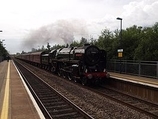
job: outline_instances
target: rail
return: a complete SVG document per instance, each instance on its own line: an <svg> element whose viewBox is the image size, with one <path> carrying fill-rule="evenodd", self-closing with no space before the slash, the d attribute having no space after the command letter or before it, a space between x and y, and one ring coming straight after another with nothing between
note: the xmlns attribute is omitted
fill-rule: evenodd
<svg viewBox="0 0 158 119"><path fill-rule="evenodd" d="M146 115L147 116L148 116L154 119L158 118L158 105L155 103L150 102L142 99L125 93L121 91L119 91L110 87L100 86L101 87L97 89L97 90L93 88L87 88L90 90L109 99L121 104L130 108Z"/></svg>

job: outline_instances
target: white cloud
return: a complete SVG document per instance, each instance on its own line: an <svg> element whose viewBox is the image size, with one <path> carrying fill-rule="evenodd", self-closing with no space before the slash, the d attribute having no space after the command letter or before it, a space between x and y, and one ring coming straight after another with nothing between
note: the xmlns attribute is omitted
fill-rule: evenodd
<svg viewBox="0 0 158 119"><path fill-rule="evenodd" d="M156 0L143 0L138 2L139 1L129 3L129 4L124 6L124 8L123 17L124 17L126 21L125 26L128 27L134 25L134 24L143 26L147 26L152 25L156 22L157 22L158 17L157 13L158 9L158 1Z"/></svg>

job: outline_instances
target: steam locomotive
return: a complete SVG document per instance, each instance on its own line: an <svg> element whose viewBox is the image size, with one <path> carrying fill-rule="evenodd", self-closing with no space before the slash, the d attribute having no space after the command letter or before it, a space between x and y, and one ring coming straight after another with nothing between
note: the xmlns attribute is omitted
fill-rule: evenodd
<svg viewBox="0 0 158 119"><path fill-rule="evenodd" d="M85 46L79 47L64 48L52 50L51 52L46 51L22 54L16 57L27 62L38 66L48 70L70 80L74 80L76 82L80 81L83 84L81 85L85 85L91 82L94 83L98 83L104 81L105 81L106 78L109 78L109 75L107 71L106 70L106 54L105 50L101 50L97 47L93 45L87 44L83 45Z"/></svg>

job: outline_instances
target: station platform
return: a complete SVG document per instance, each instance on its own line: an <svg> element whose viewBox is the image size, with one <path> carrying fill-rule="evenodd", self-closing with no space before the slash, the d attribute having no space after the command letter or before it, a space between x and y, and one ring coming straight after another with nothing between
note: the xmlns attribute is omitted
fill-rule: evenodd
<svg viewBox="0 0 158 119"><path fill-rule="evenodd" d="M152 87L158 88L158 79L150 78L143 77L131 75L126 74L122 74L113 72L109 72L111 78L115 78L116 79L125 81L134 83L139 84L140 84Z"/></svg>
<svg viewBox="0 0 158 119"><path fill-rule="evenodd" d="M13 61L11 59L9 62L5 61L1 62L0 65L0 115L0 119L39 119L43 117L40 115L39 111L31 97L26 88L26 85L20 76L17 69L16 68Z"/></svg>

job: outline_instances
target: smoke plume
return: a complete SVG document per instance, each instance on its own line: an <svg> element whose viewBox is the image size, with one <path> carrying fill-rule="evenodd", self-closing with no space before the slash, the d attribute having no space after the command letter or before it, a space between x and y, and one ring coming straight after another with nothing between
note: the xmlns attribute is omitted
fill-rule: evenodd
<svg viewBox="0 0 158 119"><path fill-rule="evenodd" d="M76 36L84 37L88 36L88 34L85 21L79 20L69 20L71 21L65 20L60 20L56 22L46 26L42 26L42 27L36 30L31 31L27 36L24 43L25 48L37 48L39 46L45 45L49 42L51 45L60 44L69 44L73 42L74 39L75 41Z"/></svg>

